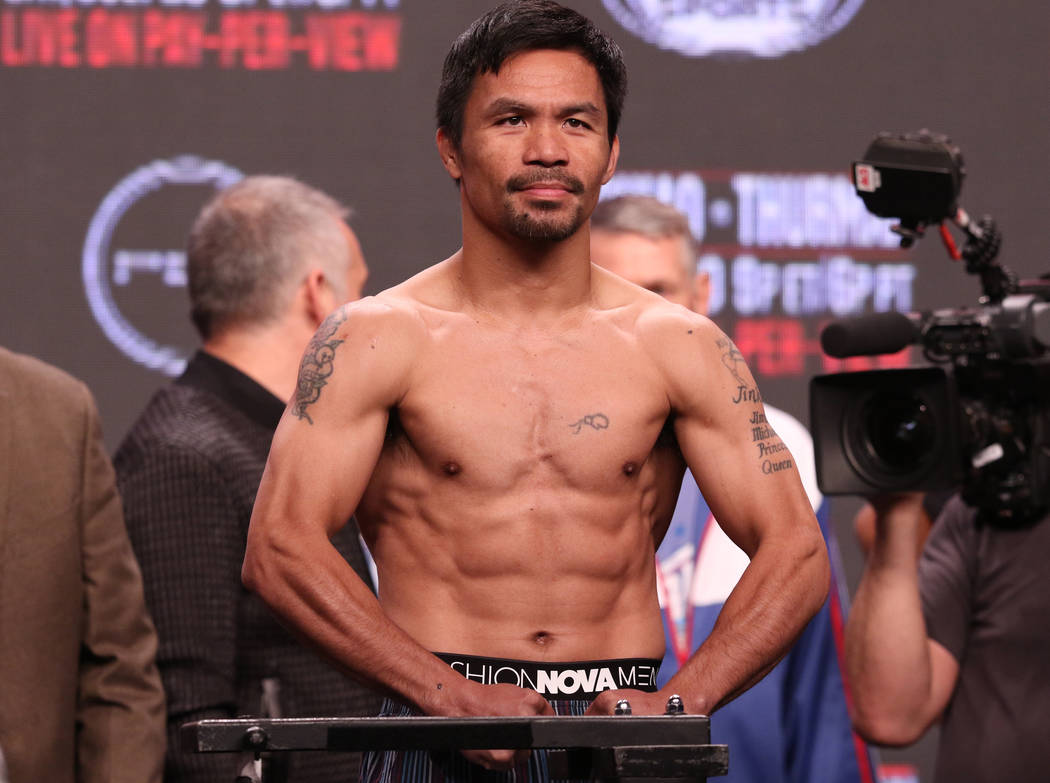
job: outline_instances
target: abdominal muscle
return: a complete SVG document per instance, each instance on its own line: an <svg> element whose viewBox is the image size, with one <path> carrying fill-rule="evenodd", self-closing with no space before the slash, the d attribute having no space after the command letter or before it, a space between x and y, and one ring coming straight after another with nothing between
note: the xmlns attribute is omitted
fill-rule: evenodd
<svg viewBox="0 0 1050 783"><path fill-rule="evenodd" d="M385 500L373 504L367 494L358 511L358 519L378 565L380 601L387 616L426 650L525 660L566 661L663 657L664 638L655 585L653 522L639 484L601 493L559 488L528 487L493 500L467 488L437 484L421 492L397 491L389 485L369 496Z"/></svg>

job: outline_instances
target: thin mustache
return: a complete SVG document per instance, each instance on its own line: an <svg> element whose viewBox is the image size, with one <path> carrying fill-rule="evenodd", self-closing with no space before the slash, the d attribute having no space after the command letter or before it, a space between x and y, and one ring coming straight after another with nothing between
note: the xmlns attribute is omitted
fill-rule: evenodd
<svg viewBox="0 0 1050 783"><path fill-rule="evenodd" d="M527 190L530 186L541 183L557 183L565 186L568 191L575 194L581 193L584 189L582 181L568 174L552 172L538 172L534 174L516 176L509 179L506 186L509 191Z"/></svg>

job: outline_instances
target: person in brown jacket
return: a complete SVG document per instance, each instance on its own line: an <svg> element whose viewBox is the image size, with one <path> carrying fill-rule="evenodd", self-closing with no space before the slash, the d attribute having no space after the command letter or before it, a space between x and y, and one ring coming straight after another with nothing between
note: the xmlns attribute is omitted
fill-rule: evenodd
<svg viewBox="0 0 1050 783"><path fill-rule="evenodd" d="M96 404L85 385L44 362L0 348L0 747L11 783L152 783L160 781L165 744L164 694L155 664L157 637L145 605L140 570L130 547L111 463L104 450Z"/></svg>

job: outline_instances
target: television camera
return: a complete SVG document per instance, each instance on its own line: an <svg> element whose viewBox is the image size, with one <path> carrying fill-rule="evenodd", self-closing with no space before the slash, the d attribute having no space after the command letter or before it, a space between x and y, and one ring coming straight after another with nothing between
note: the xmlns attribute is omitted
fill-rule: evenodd
<svg viewBox="0 0 1050 783"><path fill-rule="evenodd" d="M979 519L997 525L1020 525L1044 515L1050 502L1050 280L1021 281L997 260L1002 237L991 216L974 221L957 203L965 173L961 151L944 135L922 131L908 134L879 133L852 169L854 187L870 213L899 220L892 230L901 236L901 247L908 247L936 225L950 254L981 280L982 293L977 306L909 314L890 312L839 320L828 325L820 336L824 352L838 358L896 352L912 344L920 345L928 366L823 375L811 380L810 403L818 482L823 493L869 495L888 492L960 489L964 501L979 510ZM947 224L960 228L966 240L960 251Z"/></svg>

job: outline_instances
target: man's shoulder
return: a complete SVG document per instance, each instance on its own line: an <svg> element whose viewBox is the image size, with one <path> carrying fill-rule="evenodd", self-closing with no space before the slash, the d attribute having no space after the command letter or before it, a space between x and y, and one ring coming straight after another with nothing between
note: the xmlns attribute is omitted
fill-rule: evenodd
<svg viewBox="0 0 1050 783"><path fill-rule="evenodd" d="M83 382L61 369L29 355L16 353L0 347L0 386L6 394L15 398L21 408L24 403L42 407L47 406L65 409L72 405L76 411L81 412L90 405L91 395Z"/></svg>
<svg viewBox="0 0 1050 783"><path fill-rule="evenodd" d="M238 412L214 394L193 386L170 383L156 392L126 435L116 453L114 460L119 474L148 455L152 458L175 455L221 463L225 452L238 447L249 426Z"/></svg>
<svg viewBox="0 0 1050 783"><path fill-rule="evenodd" d="M376 338L384 339L388 345L398 348L400 355L406 356L451 318L463 317L452 287L448 262L442 262L426 269L405 281L381 292L343 305L330 316L328 329L334 329L333 336L340 341L375 345ZM322 336L326 329L323 325L317 335Z"/></svg>
<svg viewBox="0 0 1050 783"><path fill-rule="evenodd" d="M423 316L425 305L408 291L398 286L374 295L344 304L329 317L328 324L336 338L343 341L369 339L376 336L395 337L404 339L419 337L425 332L425 322ZM322 336L326 328L323 324L318 334Z"/></svg>
<svg viewBox="0 0 1050 783"><path fill-rule="evenodd" d="M704 335L721 336L721 331L710 319L683 306L669 301L660 295L629 282L597 266L592 266L596 306L597 310L617 327L644 343L654 341L663 345L662 353L675 350L676 345L685 346L695 344L696 338Z"/></svg>
<svg viewBox="0 0 1050 783"><path fill-rule="evenodd" d="M66 372L34 357L0 349L0 431L4 432L19 457L2 470L14 476L13 471L23 470L38 476L47 476L55 497L62 497L63 488L71 481L78 485L88 443L96 436L100 423L94 398L85 384Z"/></svg>

